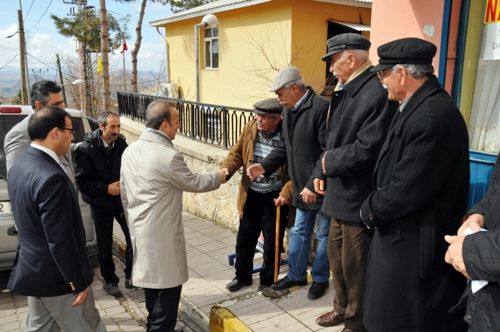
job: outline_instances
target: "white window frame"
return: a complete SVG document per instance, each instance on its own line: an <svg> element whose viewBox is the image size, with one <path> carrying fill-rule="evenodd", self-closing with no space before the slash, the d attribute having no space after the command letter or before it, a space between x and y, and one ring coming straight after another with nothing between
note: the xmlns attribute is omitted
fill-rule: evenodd
<svg viewBox="0 0 500 332"><path fill-rule="evenodd" d="M219 69L219 45L218 30L217 26L212 28L204 28L204 69Z"/></svg>

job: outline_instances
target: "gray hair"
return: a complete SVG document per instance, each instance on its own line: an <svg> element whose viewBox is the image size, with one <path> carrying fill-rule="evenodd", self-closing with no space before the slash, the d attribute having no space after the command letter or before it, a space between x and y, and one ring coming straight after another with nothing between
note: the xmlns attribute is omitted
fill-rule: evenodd
<svg viewBox="0 0 500 332"><path fill-rule="evenodd" d="M106 127L108 123L108 118L113 117L120 118L120 117L117 113L110 111L103 111L99 116L97 120L99 124L104 125L102 126Z"/></svg>
<svg viewBox="0 0 500 332"><path fill-rule="evenodd" d="M434 74L434 69L432 65L416 64L400 64L396 66L399 66L405 68L405 69L409 75L416 79L426 79L430 77Z"/></svg>
<svg viewBox="0 0 500 332"><path fill-rule="evenodd" d="M305 90L306 88L306 86L304 80L301 78L294 81L288 83L283 86L284 88L288 89L293 85L294 85L298 86L301 90Z"/></svg>
<svg viewBox="0 0 500 332"><path fill-rule="evenodd" d="M170 123L172 109L177 111L177 103L169 101L160 99L157 99L150 103L147 108L146 113L145 127L158 130L163 122L166 121Z"/></svg>

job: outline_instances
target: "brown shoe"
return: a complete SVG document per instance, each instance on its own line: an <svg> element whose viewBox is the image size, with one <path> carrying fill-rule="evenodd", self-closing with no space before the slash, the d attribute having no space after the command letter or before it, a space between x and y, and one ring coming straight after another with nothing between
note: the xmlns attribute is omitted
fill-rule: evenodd
<svg viewBox="0 0 500 332"><path fill-rule="evenodd" d="M344 317L338 313L333 310L329 312L323 314L316 319L316 323L321 326L335 326L344 322Z"/></svg>

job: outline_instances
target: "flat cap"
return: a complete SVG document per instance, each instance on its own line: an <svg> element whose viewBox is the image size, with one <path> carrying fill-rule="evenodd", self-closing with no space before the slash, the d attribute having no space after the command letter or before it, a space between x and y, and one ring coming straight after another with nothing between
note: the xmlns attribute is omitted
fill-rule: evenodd
<svg viewBox="0 0 500 332"><path fill-rule="evenodd" d="M254 108L254 112L258 114L268 115L272 115L273 114L278 115L282 113L283 106L278 102L276 98L269 98L264 100L256 102L253 106Z"/></svg>
<svg viewBox="0 0 500 332"><path fill-rule="evenodd" d="M385 70L390 68L398 64L417 64L428 65L432 64L432 60L436 53L437 48L434 44L425 40L417 38L404 38L389 42L378 47L377 51L379 58L379 64L370 70L374 72Z"/></svg>
<svg viewBox="0 0 500 332"><path fill-rule="evenodd" d="M343 33L335 36L327 40L327 53L322 58L322 60L327 62L330 61L331 56L346 49L352 49L367 50L371 47L371 42L365 37L359 34L355 33Z"/></svg>
<svg viewBox="0 0 500 332"><path fill-rule="evenodd" d="M300 72L298 68L294 66L290 66L281 70L276 76L274 80L271 85L270 90L272 92L274 92L281 88L285 85L289 83L297 80L302 79Z"/></svg>

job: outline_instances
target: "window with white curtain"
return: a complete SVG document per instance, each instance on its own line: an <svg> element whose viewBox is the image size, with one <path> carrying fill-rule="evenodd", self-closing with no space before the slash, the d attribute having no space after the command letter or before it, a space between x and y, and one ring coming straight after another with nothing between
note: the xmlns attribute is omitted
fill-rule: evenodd
<svg viewBox="0 0 500 332"><path fill-rule="evenodd" d="M482 55L478 61L476 81L474 90L473 101L469 126L470 146L473 149L497 153L500 149L500 60L485 60ZM482 37L482 50L485 50L486 36L486 32Z"/></svg>
<svg viewBox="0 0 500 332"><path fill-rule="evenodd" d="M215 69L219 67L219 62L218 39L218 30L217 26L212 28L206 28L204 31L205 66L205 68L210 69Z"/></svg>

